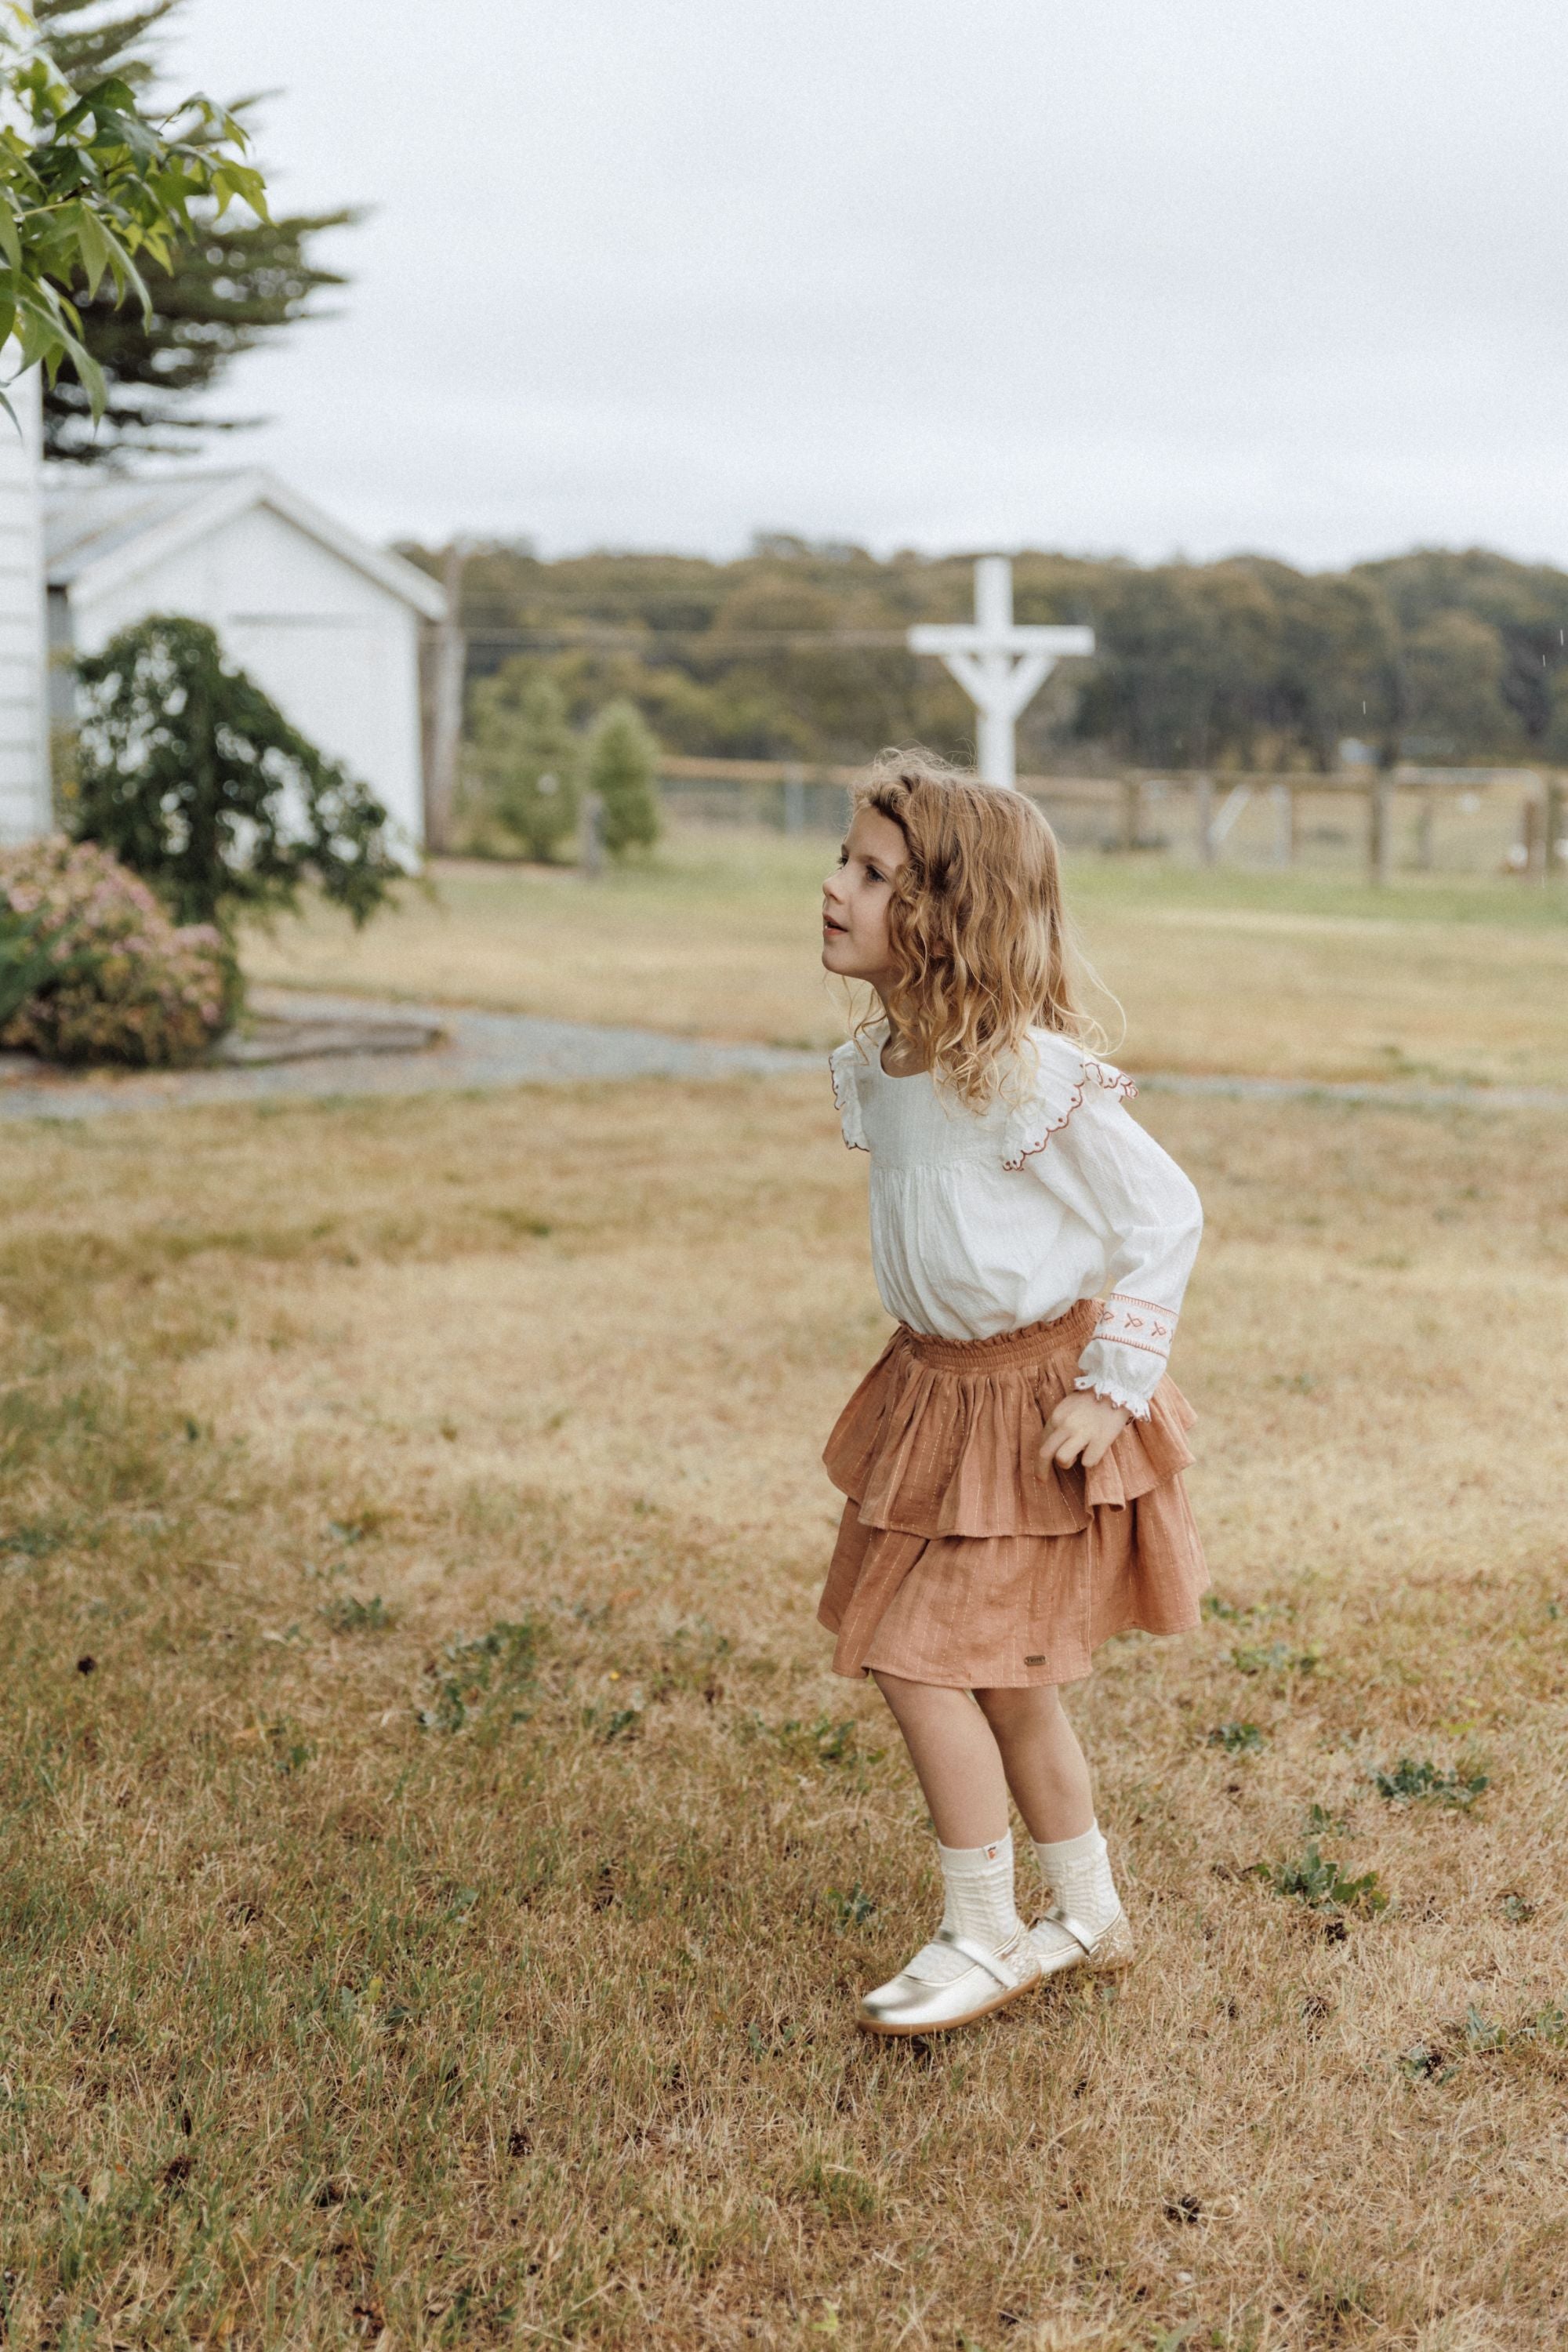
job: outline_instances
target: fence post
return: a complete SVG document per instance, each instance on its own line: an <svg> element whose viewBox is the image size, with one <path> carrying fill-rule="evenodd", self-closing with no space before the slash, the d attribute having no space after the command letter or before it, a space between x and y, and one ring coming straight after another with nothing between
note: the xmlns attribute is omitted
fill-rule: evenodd
<svg viewBox="0 0 1568 2352"><path fill-rule="evenodd" d="M793 763L785 767L783 782L783 823L785 835L791 836L801 835L805 830L805 802L804 768Z"/></svg>
<svg viewBox="0 0 1568 2352"><path fill-rule="evenodd" d="M1563 779L1560 773L1552 773L1546 777L1544 801L1544 878L1549 881L1568 877L1568 797L1564 792Z"/></svg>
<svg viewBox="0 0 1568 2352"><path fill-rule="evenodd" d="M1140 778L1123 779L1121 790L1122 801L1121 840L1123 850L1133 851L1139 847L1142 835L1142 789Z"/></svg>
<svg viewBox="0 0 1568 2352"><path fill-rule="evenodd" d="M1194 779L1197 846L1200 862L1205 866L1213 866L1216 861L1217 852L1214 834L1214 787L1212 776L1201 774Z"/></svg>
<svg viewBox="0 0 1568 2352"><path fill-rule="evenodd" d="M1436 795L1432 789L1422 792L1418 805L1415 841L1415 862L1419 870L1431 871L1435 864L1435 824Z"/></svg>
<svg viewBox="0 0 1568 2352"><path fill-rule="evenodd" d="M1393 838L1394 787L1390 771L1380 768L1373 772L1368 790L1368 828L1369 879L1374 887L1387 887L1393 878Z"/></svg>
<svg viewBox="0 0 1568 2352"><path fill-rule="evenodd" d="M604 804L602 794L589 789L583 793L580 805L579 830L579 856L580 870L584 879L596 879L602 875L605 860L603 823Z"/></svg>
<svg viewBox="0 0 1568 2352"><path fill-rule="evenodd" d="M1298 816L1295 787L1290 783L1277 782L1269 789L1274 811L1274 862L1278 866L1289 867L1295 863L1298 845Z"/></svg>

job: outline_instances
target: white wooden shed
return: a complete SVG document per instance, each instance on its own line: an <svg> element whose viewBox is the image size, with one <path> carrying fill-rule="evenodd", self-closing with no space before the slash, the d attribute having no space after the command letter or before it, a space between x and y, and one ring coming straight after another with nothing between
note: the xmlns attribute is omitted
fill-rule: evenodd
<svg viewBox="0 0 1568 2352"><path fill-rule="evenodd" d="M371 787L388 808L405 855L416 860L425 834L419 663L421 625L445 617L444 591L416 566L363 541L262 469L122 478L68 478L46 471L43 507L50 652L96 653L119 629L156 614L174 614L209 623L230 658L247 670L307 738ZM58 661L51 677L51 705L56 718L69 718L69 674Z"/></svg>
<svg viewBox="0 0 1568 2352"><path fill-rule="evenodd" d="M52 818L46 713L45 606L39 488L40 416L37 368L7 383L16 426L0 415L0 845L30 840L49 830Z"/></svg>

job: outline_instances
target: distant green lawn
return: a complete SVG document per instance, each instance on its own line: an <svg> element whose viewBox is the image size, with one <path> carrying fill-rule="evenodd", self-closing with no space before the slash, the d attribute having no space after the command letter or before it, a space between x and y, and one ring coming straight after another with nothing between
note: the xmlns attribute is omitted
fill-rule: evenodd
<svg viewBox="0 0 1568 2352"><path fill-rule="evenodd" d="M1409 876L1385 891L1304 871L1200 870L1157 858L1080 854L1068 860L1068 893L1091 963L1120 1004L1094 998L1110 1045L1133 1068L1568 1085L1568 884L1545 887L1503 877ZM587 883L573 872L462 860L436 862L433 900L409 891L404 908L356 935L340 916L319 907L247 948L250 975L274 983L520 1010L561 1018L637 1024L685 1034L826 1046L845 1033L844 1007L818 969L817 886L836 850L830 838L718 827L673 831L653 857Z"/></svg>
<svg viewBox="0 0 1568 2352"><path fill-rule="evenodd" d="M1222 865L1208 869L1144 856L1122 856L1086 853L1067 859L1069 894L1080 911L1104 907L1121 910L1146 908L1252 912L1269 917L1301 915L1383 923L1489 924L1506 929L1568 935L1568 877L1552 887L1500 874L1468 877L1439 874L1403 874L1388 888L1303 869L1272 871Z"/></svg>

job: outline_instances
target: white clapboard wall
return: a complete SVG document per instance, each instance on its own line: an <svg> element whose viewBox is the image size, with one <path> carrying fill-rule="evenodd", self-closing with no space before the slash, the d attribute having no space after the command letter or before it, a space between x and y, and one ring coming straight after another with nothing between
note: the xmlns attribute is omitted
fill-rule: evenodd
<svg viewBox="0 0 1568 2352"><path fill-rule="evenodd" d="M51 829L51 807L45 697L44 596L39 469L40 415L38 371L36 367L6 388L22 431L0 410L0 842L14 843L33 838Z"/></svg>

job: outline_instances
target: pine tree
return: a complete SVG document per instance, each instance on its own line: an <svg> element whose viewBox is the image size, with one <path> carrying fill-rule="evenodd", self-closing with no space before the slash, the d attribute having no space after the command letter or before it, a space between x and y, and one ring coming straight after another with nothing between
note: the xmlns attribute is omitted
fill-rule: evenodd
<svg viewBox="0 0 1568 2352"><path fill-rule="evenodd" d="M525 657L514 656L491 677L474 686L465 762L465 796L481 834L495 825L529 856L544 862L555 858L575 833L579 809L578 775L581 751L569 724L564 698L556 682Z"/></svg>
<svg viewBox="0 0 1568 2352"><path fill-rule="evenodd" d="M148 322L135 303L119 303L108 281L90 296L84 282L73 291L82 320L82 342L104 373L109 396L105 413L95 428L87 393L68 360L44 393L45 452L49 458L89 465L110 462L126 454L174 455L203 433L232 431L258 420L206 415L190 408L238 355L300 318L316 290L345 282L342 275L312 262L307 247L319 232L353 222L356 214L347 209L325 214L289 215L247 226L234 216L205 222L201 237L178 248L167 271L146 259L142 269L154 310ZM64 78L79 90L106 73L118 74L141 94L156 81L153 37L184 0L146 0L144 6L102 15L100 0L36 0L34 12L50 54Z"/></svg>
<svg viewBox="0 0 1568 2352"><path fill-rule="evenodd" d="M587 751L585 783L602 799L604 845L612 857L621 857L628 849L651 847L659 835L659 814L657 793L659 747L635 704L623 698L607 705L595 725Z"/></svg>

